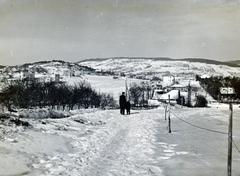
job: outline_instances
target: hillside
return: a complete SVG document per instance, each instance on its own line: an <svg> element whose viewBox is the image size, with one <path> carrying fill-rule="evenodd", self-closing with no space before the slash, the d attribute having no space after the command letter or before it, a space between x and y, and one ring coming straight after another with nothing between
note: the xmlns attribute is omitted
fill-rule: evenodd
<svg viewBox="0 0 240 176"><path fill-rule="evenodd" d="M240 66L234 63L228 62L224 62L213 60L208 59L196 58L186 58L184 59L180 59L179 60L192 62L196 62L209 64L220 65L224 65L232 67L238 67ZM176 61L179 59L175 59L173 59Z"/></svg>
<svg viewBox="0 0 240 176"><path fill-rule="evenodd" d="M4 78L19 78L24 70L27 70L35 73L36 78L47 77L52 77L56 74L59 74L61 76L80 76L84 73L94 73L95 70L100 71L109 71L117 73L123 73L131 77L132 76L136 78L145 78L150 79L156 76L160 76L172 74L176 77L185 78L187 79L195 77L195 75L201 75L205 77L214 76L240 76L240 67L236 65L240 62L240 61L233 61L229 63L205 59L195 59L191 58L179 59L173 59L165 57L154 58L134 57L129 58L127 57L118 57L114 58L100 58L84 60L77 63L66 62L61 60L43 61L31 63L27 63L22 65L0 67L1 77Z"/></svg>
<svg viewBox="0 0 240 176"><path fill-rule="evenodd" d="M116 57L112 58L98 58L86 59L79 62L78 63L86 62L91 61L102 61L110 59L141 59L157 61L181 61L196 62L208 64L220 65L224 65L234 67L239 67L240 61L240 60L233 61L227 62L223 62L209 59L199 58L190 58L174 59L166 57Z"/></svg>
<svg viewBox="0 0 240 176"><path fill-rule="evenodd" d="M218 76L240 76L240 67L233 64L234 67L228 65L232 64L216 61L204 59L190 59L192 58L184 59L179 59L181 60L166 58L111 58L109 59L99 59L87 60L79 62L80 65L91 67L97 70L110 71L119 72L123 72L129 75L157 75L172 74L175 76L182 76L182 77L199 75Z"/></svg>
<svg viewBox="0 0 240 176"><path fill-rule="evenodd" d="M6 66L0 65L0 69L4 68Z"/></svg>
<svg viewBox="0 0 240 176"><path fill-rule="evenodd" d="M233 60L235 61L231 61L228 63L234 64L240 66L240 60Z"/></svg>
<svg viewBox="0 0 240 176"><path fill-rule="evenodd" d="M29 72L34 72L36 77L51 76L55 76L53 75L58 74L61 76L70 76L71 74L76 76L80 76L82 73L83 72L92 72L95 70L86 66L80 66L79 64L67 62L59 60L54 60L52 61L44 61L32 63L27 63L22 65L10 66L3 67L1 70L3 74L2 76L6 76L11 75L10 77L16 78L20 77L22 71L26 70Z"/></svg>

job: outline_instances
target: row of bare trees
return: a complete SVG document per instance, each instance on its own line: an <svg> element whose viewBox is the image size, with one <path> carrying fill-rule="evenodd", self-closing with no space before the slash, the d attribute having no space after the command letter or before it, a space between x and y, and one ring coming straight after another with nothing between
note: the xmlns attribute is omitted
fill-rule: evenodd
<svg viewBox="0 0 240 176"><path fill-rule="evenodd" d="M13 107L19 108L23 108L40 107L38 108L47 107L57 108L62 107L64 111L66 108L71 109L75 107L79 108L98 107L105 108L106 106L113 107L115 106L115 102L112 96L106 94L102 94L97 92L91 87L89 83L85 82L84 81L74 86L70 86L63 83L60 84L52 82L50 83L44 83L34 82L28 83L23 81L19 81L5 87L0 95L0 102L4 105L10 110Z"/></svg>
<svg viewBox="0 0 240 176"><path fill-rule="evenodd" d="M218 76L207 78L201 78L201 77L197 75L196 78L197 81L200 81L201 84L206 90L213 98L218 99L220 98L220 88L223 87L233 87L235 90L235 94L230 96L233 99L240 99L240 78L238 77L226 77Z"/></svg>
<svg viewBox="0 0 240 176"><path fill-rule="evenodd" d="M131 103L135 106L146 106L148 105L148 101L151 97L152 93L152 89L150 85L144 82L143 82L140 84L135 83L130 85L129 92L129 99Z"/></svg>

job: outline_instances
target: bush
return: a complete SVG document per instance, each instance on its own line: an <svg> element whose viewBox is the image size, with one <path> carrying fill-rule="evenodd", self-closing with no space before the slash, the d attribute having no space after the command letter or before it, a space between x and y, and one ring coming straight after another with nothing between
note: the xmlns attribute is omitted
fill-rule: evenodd
<svg viewBox="0 0 240 176"><path fill-rule="evenodd" d="M116 103L114 99L111 95L107 94L101 94L100 97L100 107L104 109L106 107L107 107L111 108L116 107Z"/></svg>
<svg viewBox="0 0 240 176"><path fill-rule="evenodd" d="M90 85L84 81L72 87L63 83L60 84L51 82L51 83L28 82L20 81L13 84L9 85L5 87L0 95L0 100L3 105L7 107L9 111L12 111L12 107L23 108L37 108L50 107L60 109L62 106L63 110L68 109L72 110L76 107L81 108L98 107L105 108L105 106L111 107L114 106L114 100L112 96L98 93L93 89L92 89Z"/></svg>
<svg viewBox="0 0 240 176"><path fill-rule="evenodd" d="M70 113L69 113L62 111L53 110L44 108L45 109L30 109L28 110L26 109L19 112L19 117L22 118L41 119L50 118L64 118L70 116Z"/></svg>
<svg viewBox="0 0 240 176"><path fill-rule="evenodd" d="M196 96L196 102L195 107L207 107L207 103L208 103L206 98L204 96L200 95Z"/></svg>
<svg viewBox="0 0 240 176"><path fill-rule="evenodd" d="M196 76L196 78L199 82L200 81L201 86L211 95L214 99L219 100L220 97L221 99L220 88L223 87L233 87L235 90L235 94L230 97L235 100L240 98L240 77L225 77L219 76L207 78L201 78L200 76Z"/></svg>
<svg viewBox="0 0 240 176"><path fill-rule="evenodd" d="M131 85L130 86L128 94L129 94L129 98L130 102L134 105L132 106L146 106L148 102L148 101L150 98L151 92L152 90L150 85L146 83L142 82L141 84L137 84L135 83Z"/></svg>

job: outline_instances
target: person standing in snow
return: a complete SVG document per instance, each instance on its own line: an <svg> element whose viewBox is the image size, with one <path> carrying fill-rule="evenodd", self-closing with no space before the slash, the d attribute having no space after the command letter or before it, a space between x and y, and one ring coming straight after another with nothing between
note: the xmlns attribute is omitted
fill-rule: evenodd
<svg viewBox="0 0 240 176"><path fill-rule="evenodd" d="M126 105L127 114L130 115L130 111L131 107L130 101L128 101L127 100Z"/></svg>
<svg viewBox="0 0 240 176"><path fill-rule="evenodd" d="M120 111L120 112L123 116L125 113L126 101L125 92L122 92L122 94L119 99Z"/></svg>

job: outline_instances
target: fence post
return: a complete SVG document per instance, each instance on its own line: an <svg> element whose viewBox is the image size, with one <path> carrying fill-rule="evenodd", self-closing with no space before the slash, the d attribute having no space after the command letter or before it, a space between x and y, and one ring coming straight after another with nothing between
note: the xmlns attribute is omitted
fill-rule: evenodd
<svg viewBox="0 0 240 176"><path fill-rule="evenodd" d="M168 119L168 132L171 133L171 124L170 111L170 95L168 95L168 98L169 102L168 100L169 106Z"/></svg>
<svg viewBox="0 0 240 176"><path fill-rule="evenodd" d="M165 120L168 120L166 119L167 113L167 104L165 104Z"/></svg>
<svg viewBox="0 0 240 176"><path fill-rule="evenodd" d="M183 108L183 97L181 97L181 108Z"/></svg>

